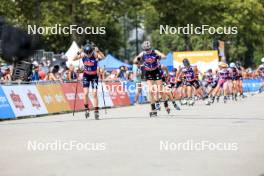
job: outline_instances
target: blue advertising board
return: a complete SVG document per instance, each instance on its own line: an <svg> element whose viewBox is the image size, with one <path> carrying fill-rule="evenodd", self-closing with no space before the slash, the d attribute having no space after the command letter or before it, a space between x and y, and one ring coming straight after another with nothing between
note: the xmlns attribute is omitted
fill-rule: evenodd
<svg viewBox="0 0 264 176"><path fill-rule="evenodd" d="M125 81L124 80L123 85L126 89L127 90L131 105L132 104L136 103L135 102L135 98L137 90L136 89L136 83L131 81ZM138 98L138 102L141 104L146 103L148 102L147 98L147 94L146 89L144 86L146 86L146 85L142 83L142 92L140 96Z"/></svg>
<svg viewBox="0 0 264 176"><path fill-rule="evenodd" d="M244 79L243 82L243 91L246 92L255 92L259 90L260 88L261 79Z"/></svg>
<svg viewBox="0 0 264 176"><path fill-rule="evenodd" d="M0 119L6 119L15 118L15 115L10 105L6 96L3 91L1 85L0 88Z"/></svg>

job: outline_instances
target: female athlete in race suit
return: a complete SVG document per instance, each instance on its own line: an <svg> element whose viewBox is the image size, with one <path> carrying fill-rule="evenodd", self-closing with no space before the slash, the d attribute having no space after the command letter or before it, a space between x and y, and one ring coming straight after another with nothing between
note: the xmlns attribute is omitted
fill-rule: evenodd
<svg viewBox="0 0 264 176"><path fill-rule="evenodd" d="M86 111L86 118L89 117L88 97L89 91L90 86L92 89L94 103L94 107L95 119L98 120L99 118L98 97L97 93L98 85L98 60L100 60L104 58L104 54L96 47L94 47L90 45L85 45L82 52L78 52L78 55L74 60L82 59L84 65L83 78L83 84L84 100L84 104Z"/></svg>
<svg viewBox="0 0 264 176"><path fill-rule="evenodd" d="M151 104L151 108L150 117L155 116L157 115L157 111L155 106L155 102L159 102L158 101L159 98L156 96L154 95L158 95L154 92L154 90L160 92L160 93L162 97L164 96L162 90L161 90L163 86L162 85L161 74L159 68L159 60L166 57L165 55L157 50L153 50L149 41L144 41L142 47L144 51L143 51L136 57L134 61L138 61L142 60L144 64L145 74L149 91L148 90Z"/></svg>

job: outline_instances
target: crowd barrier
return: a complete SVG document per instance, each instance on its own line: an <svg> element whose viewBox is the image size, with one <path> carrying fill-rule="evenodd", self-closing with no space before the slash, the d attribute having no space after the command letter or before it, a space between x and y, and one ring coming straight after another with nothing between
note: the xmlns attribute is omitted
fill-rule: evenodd
<svg viewBox="0 0 264 176"><path fill-rule="evenodd" d="M262 81L261 79L244 79L243 82L243 91L246 92L255 92L259 90L260 89L260 85Z"/></svg>
<svg viewBox="0 0 264 176"><path fill-rule="evenodd" d="M0 119L9 119L26 116L34 116L39 115L73 111L75 101L75 110L84 110L83 101L84 97L81 83L49 83L47 84L32 84L10 85L4 85L0 86ZM98 89L99 107L109 107L128 106L134 104L136 92L136 84L133 82L104 82L98 84ZM261 79L244 79L243 82L243 88L245 92L250 92L257 91L260 87ZM147 94L147 89L146 84L144 81L142 84L142 93L139 98L139 103L148 103ZM93 105L93 99L92 92L90 92L89 97L89 105L92 109ZM76 84L77 86L77 90L76 103L75 98ZM125 89L119 90L122 86Z"/></svg>
<svg viewBox="0 0 264 176"><path fill-rule="evenodd" d="M0 119L9 119L26 116L32 116L55 113L73 111L75 101L75 110L84 110L83 101L84 97L82 89L83 88L81 83L57 83L49 84L32 84L10 85L4 85L0 86ZM136 86L134 82L104 82L98 84L98 91L99 107L111 107L126 106L134 104ZM147 93L145 88L139 98L139 103L147 103ZM92 108L94 107L93 102L93 96L90 90L89 97L89 107ZM128 86L134 87L134 91L133 89L127 90ZM77 86L76 103L75 99L76 86ZM124 87L124 90L119 88ZM144 86L146 86L144 82Z"/></svg>

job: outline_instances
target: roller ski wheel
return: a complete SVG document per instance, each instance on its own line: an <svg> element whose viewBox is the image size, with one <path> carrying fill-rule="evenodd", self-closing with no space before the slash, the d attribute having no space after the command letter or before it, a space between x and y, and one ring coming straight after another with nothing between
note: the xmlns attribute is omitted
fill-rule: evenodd
<svg viewBox="0 0 264 176"><path fill-rule="evenodd" d="M87 109L87 111L85 111L85 117L86 119L90 117L90 113Z"/></svg>
<svg viewBox="0 0 264 176"><path fill-rule="evenodd" d="M95 112L97 111L94 112L95 120L100 120L99 116L99 112Z"/></svg>
<svg viewBox="0 0 264 176"><path fill-rule="evenodd" d="M150 112L149 114L151 119L152 116L153 117L157 117L157 112Z"/></svg>

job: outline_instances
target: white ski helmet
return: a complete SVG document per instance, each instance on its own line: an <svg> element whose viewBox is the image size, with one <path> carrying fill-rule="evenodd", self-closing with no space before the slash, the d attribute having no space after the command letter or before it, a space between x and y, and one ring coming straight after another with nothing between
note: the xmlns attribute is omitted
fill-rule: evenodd
<svg viewBox="0 0 264 176"><path fill-rule="evenodd" d="M229 64L229 65L231 68L235 68L236 66L236 64L232 62L232 63Z"/></svg>
<svg viewBox="0 0 264 176"><path fill-rule="evenodd" d="M151 49L151 45L150 41L144 41L142 45L142 49L145 50L150 50Z"/></svg>

